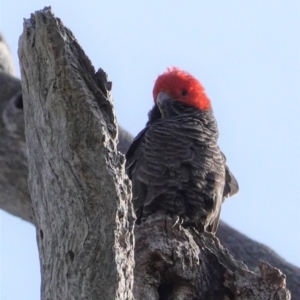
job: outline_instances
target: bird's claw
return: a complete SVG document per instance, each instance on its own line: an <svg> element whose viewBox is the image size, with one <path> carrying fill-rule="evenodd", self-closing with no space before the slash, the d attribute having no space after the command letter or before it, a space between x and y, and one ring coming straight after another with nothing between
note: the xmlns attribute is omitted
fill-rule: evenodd
<svg viewBox="0 0 300 300"><path fill-rule="evenodd" d="M175 222L172 227L173 228L178 224L179 225L183 225L184 221L184 218L183 218L179 216L174 217L176 218L172 218L175 219Z"/></svg>

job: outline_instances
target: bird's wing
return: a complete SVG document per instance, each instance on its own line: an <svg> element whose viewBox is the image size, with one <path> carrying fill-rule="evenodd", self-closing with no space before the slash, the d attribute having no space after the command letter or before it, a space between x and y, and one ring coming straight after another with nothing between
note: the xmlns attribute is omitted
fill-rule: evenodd
<svg viewBox="0 0 300 300"><path fill-rule="evenodd" d="M225 184L223 194L223 196L227 198L228 197L232 196L238 193L239 189L239 186L237 181L233 174L230 172L229 168L225 163ZM224 161L226 164L226 158L224 154L222 152L223 159L224 157Z"/></svg>
<svg viewBox="0 0 300 300"><path fill-rule="evenodd" d="M219 225L220 215L221 211L221 207L220 207L217 212L216 216L214 218L213 222L206 227L206 230L207 232L216 233L217 230Z"/></svg>
<svg viewBox="0 0 300 300"><path fill-rule="evenodd" d="M126 172L130 179L132 179L132 175L134 168L134 166L137 160L141 155L140 150L140 146L144 138L144 136L146 132L148 129L148 127L146 127L141 131L139 133L134 139L126 154Z"/></svg>
<svg viewBox="0 0 300 300"><path fill-rule="evenodd" d="M137 218L136 224L139 224L141 220L143 213L143 205L147 194L148 188L146 184L140 181L135 170L143 158L143 154L141 145L144 139L145 134L149 127L145 127L135 138L133 141L126 154L126 171L128 176L132 182L132 193L134 198L132 199Z"/></svg>

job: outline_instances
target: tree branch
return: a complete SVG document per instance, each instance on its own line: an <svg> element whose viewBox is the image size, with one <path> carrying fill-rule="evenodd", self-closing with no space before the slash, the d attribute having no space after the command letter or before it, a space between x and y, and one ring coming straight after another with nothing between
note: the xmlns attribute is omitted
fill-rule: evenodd
<svg viewBox="0 0 300 300"><path fill-rule="evenodd" d="M263 262L259 264L260 274L252 273L241 261L236 261L220 243L218 239L209 233L200 234L192 229L185 229L178 225L174 226L174 220L157 213L148 217L147 222L136 226L135 233L136 244L135 249L135 257L136 265L134 274L135 278L134 294L137 299L150 300L155 299L174 300L205 299L203 300L222 299L249 300L290 299L290 293L285 287L285 276L278 270Z"/></svg>
<svg viewBox="0 0 300 300"><path fill-rule="evenodd" d="M101 69L96 73L71 32L63 26L60 20L55 18L49 7L34 13L30 19L24 21L24 30L19 42L19 54L22 78L22 84L25 119L25 132L28 149L29 187L36 226L42 278L42 299L132 299L133 267L133 226L132 207L130 199L130 183L124 172L124 157L118 153L116 147L117 127L105 73Z"/></svg>
<svg viewBox="0 0 300 300"><path fill-rule="evenodd" d="M6 211L25 220L33 223L32 210L27 181L28 170L26 145L24 133L24 120L23 109L19 107L19 103L22 98L21 84L19 80L7 74L0 72L0 137L0 207Z"/></svg>

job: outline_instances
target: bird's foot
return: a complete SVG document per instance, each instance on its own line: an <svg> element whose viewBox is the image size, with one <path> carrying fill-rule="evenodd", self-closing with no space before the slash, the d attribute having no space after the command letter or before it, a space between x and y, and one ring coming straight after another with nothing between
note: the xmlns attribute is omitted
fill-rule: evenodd
<svg viewBox="0 0 300 300"><path fill-rule="evenodd" d="M178 216L173 216L173 219L175 222L172 227L175 227L177 225L184 226L184 225L189 223L189 218L183 215L180 216L176 215Z"/></svg>

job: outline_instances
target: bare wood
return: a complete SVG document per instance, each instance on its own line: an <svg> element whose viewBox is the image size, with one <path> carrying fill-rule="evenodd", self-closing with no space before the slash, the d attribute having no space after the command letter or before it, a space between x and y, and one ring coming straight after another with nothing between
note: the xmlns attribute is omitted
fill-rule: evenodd
<svg viewBox="0 0 300 300"><path fill-rule="evenodd" d="M273 250L266 246L253 240L229 226L221 221L217 235L221 242L223 246L229 249L231 254L236 258L234 259L242 260L247 266L250 270L258 271L258 261L264 261L279 269L286 275L287 281L287 287L291 292L294 300L300 298L300 269L296 266L289 263L279 256Z"/></svg>
<svg viewBox="0 0 300 300"><path fill-rule="evenodd" d="M24 220L33 222L31 210L31 204L27 184L27 176L28 170L27 163L26 146L24 132L24 120L23 109L17 105L22 97L20 80L14 77L14 66L12 57L7 44L1 32L0 33L0 122L0 207L5 209L8 212L14 215L19 215L21 211Z"/></svg>
<svg viewBox="0 0 300 300"><path fill-rule="evenodd" d="M24 118L23 109L19 107L19 102L22 98L21 85L20 80L0 71L0 159L0 207L9 213L19 217L25 220L33 223L31 200L29 194L27 180L28 170L26 145L24 131Z"/></svg>
<svg viewBox="0 0 300 300"><path fill-rule="evenodd" d="M223 299L248 300L291 299L289 291L285 287L285 276L278 270L265 263L259 263L260 273L256 274L248 269L242 262L236 261L220 243L218 239L210 234L200 234L192 229L185 229L178 225L174 226L174 220L165 217L158 212L148 218L146 222L136 227L135 232L136 243L135 256L136 260L134 294L137 299L150 300L154 299L175 300L206 299L204 300Z"/></svg>
<svg viewBox="0 0 300 300"><path fill-rule="evenodd" d="M41 299L132 299L133 265L133 226L132 207L130 199L130 184L124 172L124 157L118 153L116 147L117 127L106 75L101 69L96 73L90 62L72 34L52 13L50 7L36 12L29 19L24 21L23 33L19 42L19 54L22 80L25 120L25 132L28 149L29 187L36 226L42 278Z"/></svg>
<svg viewBox="0 0 300 300"><path fill-rule="evenodd" d="M0 161L0 208L11 214L29 222L34 223L31 201L28 189L28 173L27 148L25 138L24 117L22 93L21 82L20 80L6 73L0 71ZM119 126L118 131L120 141L117 146L119 151L125 154L132 140L132 136Z"/></svg>

